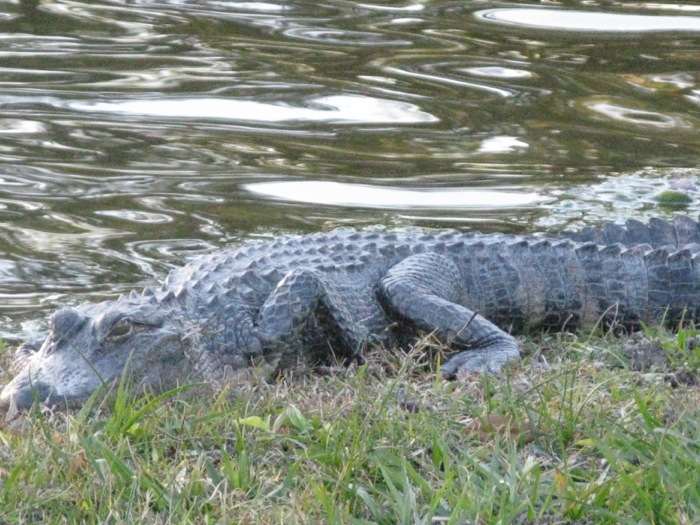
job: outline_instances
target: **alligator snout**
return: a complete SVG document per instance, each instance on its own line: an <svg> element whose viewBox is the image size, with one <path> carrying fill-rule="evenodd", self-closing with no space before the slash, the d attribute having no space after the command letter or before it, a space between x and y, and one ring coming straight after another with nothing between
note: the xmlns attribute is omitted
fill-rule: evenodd
<svg viewBox="0 0 700 525"><path fill-rule="evenodd" d="M13 381L4 388L0 394L0 416L7 416L10 411L16 411L27 410L36 402L45 402L52 404L59 401L59 397L54 387L47 383L40 382L17 384Z"/></svg>

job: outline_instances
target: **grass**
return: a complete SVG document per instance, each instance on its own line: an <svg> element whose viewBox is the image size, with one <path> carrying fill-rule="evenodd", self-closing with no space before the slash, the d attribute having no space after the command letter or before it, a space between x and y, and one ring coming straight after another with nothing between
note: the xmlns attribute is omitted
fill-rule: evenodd
<svg viewBox="0 0 700 525"><path fill-rule="evenodd" d="M677 349L689 335L664 336L663 351L671 357L661 370L638 370L618 354L622 340L549 335L525 342L527 359L500 377L476 376L461 382L443 382L426 356L427 338L409 355L372 351L367 365L326 377L299 369L272 383L248 383L233 391L215 392L197 384L157 397L134 397L121 387L111 398L71 414L35 409L17 425L0 430L0 524L41 523L195 523L460 524L656 523L683 524L700 523L700 395L693 374L680 374L697 365L697 353Z"/></svg>

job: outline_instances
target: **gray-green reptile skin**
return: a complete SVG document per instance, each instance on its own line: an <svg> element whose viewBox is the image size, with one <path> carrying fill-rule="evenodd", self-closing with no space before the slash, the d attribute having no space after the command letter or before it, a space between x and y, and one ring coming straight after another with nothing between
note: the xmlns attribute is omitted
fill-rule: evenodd
<svg viewBox="0 0 700 525"><path fill-rule="evenodd" d="M170 273L162 285L102 303L61 309L52 316L49 334L27 342L18 349L13 369L16 376L0 393L0 412L29 407L36 400L61 405L79 405L101 385L119 379L127 368L134 384L159 391L190 380L241 382L252 369L274 372L298 360L317 361L334 354L358 360L368 345L401 343L421 332L433 332L458 352L442 366L442 373L451 378L461 371L498 372L507 361L519 358L518 344L510 334L529 328L573 330L600 322L638 329L642 323L696 321L700 315L700 224L684 216L672 222L656 219L645 225L636 221L550 236L528 236L408 230L389 233L346 229L242 245L203 256Z"/></svg>

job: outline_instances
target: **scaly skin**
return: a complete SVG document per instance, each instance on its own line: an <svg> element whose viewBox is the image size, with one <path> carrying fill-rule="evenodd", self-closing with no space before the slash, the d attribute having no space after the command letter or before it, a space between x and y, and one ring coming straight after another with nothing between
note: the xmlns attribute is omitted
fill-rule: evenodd
<svg viewBox="0 0 700 525"><path fill-rule="evenodd" d="M18 349L13 369L16 375L0 394L0 413L29 408L35 400L61 406L81 405L101 384L112 384L126 372L135 386L157 391L191 380L241 382L252 366L272 373L298 360L319 361L334 354L359 360L367 344L395 344L422 331L432 332L459 351L441 369L446 377L472 371L498 372L506 362L519 358L518 344L509 333L529 328L572 330L601 321L637 330L642 323L694 321L700 316L700 266L696 254L700 240L700 224L681 216L672 223L656 219L645 225L636 221L547 237L408 230L387 234L347 229L245 245L208 254L171 273L160 288L147 288L116 300L61 309L52 316L48 335L27 342Z"/></svg>

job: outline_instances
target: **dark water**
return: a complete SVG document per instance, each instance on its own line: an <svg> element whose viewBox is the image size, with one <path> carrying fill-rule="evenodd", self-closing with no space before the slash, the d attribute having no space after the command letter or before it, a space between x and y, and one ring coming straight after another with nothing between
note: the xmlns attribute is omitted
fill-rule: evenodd
<svg viewBox="0 0 700 525"><path fill-rule="evenodd" d="M129 1L91 2L48 0L41 2L0 1L0 324L2 337L17 338L56 305L96 299L149 282L193 254L245 238L316 230L347 224L448 226L466 229L531 231L668 212L656 199L668 187L689 197L688 211L696 213L698 155L700 147L700 8L690 3L593 2L385 1Z"/></svg>

